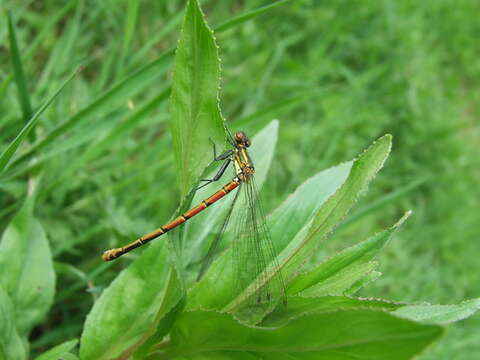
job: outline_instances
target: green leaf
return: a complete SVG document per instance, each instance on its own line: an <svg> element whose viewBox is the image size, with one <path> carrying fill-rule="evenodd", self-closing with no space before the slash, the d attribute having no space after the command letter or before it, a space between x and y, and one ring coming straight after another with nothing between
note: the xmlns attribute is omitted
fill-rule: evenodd
<svg viewBox="0 0 480 360"><path fill-rule="evenodd" d="M14 305L2 286L0 286L0 360L22 360L27 358L27 355L21 339L16 329Z"/></svg>
<svg viewBox="0 0 480 360"><path fill-rule="evenodd" d="M380 299L361 299L342 296L302 297L303 296L288 296L288 307L279 306L262 321L260 325L266 327L275 327L282 326L294 319L304 315L314 313L316 314L341 310L360 309L366 309L392 311L401 307L403 305Z"/></svg>
<svg viewBox="0 0 480 360"><path fill-rule="evenodd" d="M275 246L275 251L279 256L280 266L287 283L297 275L302 266L313 254L320 241L328 235L343 218L383 164L390 150L391 144L391 137L387 134L372 145L352 164L346 163L321 173L304 184L278 208L269 217L267 221ZM215 309L237 314L243 313L242 320L251 323L259 321L261 315L253 312L245 318L242 309L247 305L252 290L248 287L239 294L232 290L232 285L235 281L228 265L232 255L228 251L212 266L210 271L197 285L193 287L189 297L189 309L201 308L206 309Z"/></svg>
<svg viewBox="0 0 480 360"><path fill-rule="evenodd" d="M122 72L125 67L124 65L126 56L129 52L131 44L135 31L135 27L137 23L138 19L138 13L140 2L137 0L128 1L127 6L124 27L124 32L123 36L122 49L119 57L117 54L117 71L116 75L117 77L122 74Z"/></svg>
<svg viewBox="0 0 480 360"><path fill-rule="evenodd" d="M170 126L172 134L178 181L182 198L187 194L211 160L209 156L204 155L211 153L211 146L209 138L216 144L224 144L225 135L223 119L220 112L218 94L220 73L220 69L217 46L212 32L207 24L196 0L189 0L182 28L181 36L176 50L175 67L172 82L172 88L170 108L171 112Z"/></svg>
<svg viewBox="0 0 480 360"><path fill-rule="evenodd" d="M12 220L4 232L0 246L0 283L11 298L15 308L16 325L20 336L26 337L33 326L41 321L49 309L53 301L55 286L55 276L50 248L42 225L33 217L33 197L28 197L24 205Z"/></svg>
<svg viewBox="0 0 480 360"><path fill-rule="evenodd" d="M285 253L282 254L284 271L288 274L295 275L299 269L311 256L315 252L321 241L327 237L343 219L362 193L365 192L370 182L383 165L391 150L391 135L386 135L375 142L356 159L349 174L348 178L334 195L324 203L315 215L312 222L304 231L306 235L297 237Z"/></svg>
<svg viewBox="0 0 480 360"><path fill-rule="evenodd" d="M73 348L78 344L78 340L74 339L63 343L59 345L58 345L35 358L35 360L55 360L64 359L65 355L68 355Z"/></svg>
<svg viewBox="0 0 480 360"><path fill-rule="evenodd" d="M341 295L358 281L362 278L370 273L376 268L376 264L372 262L380 250L398 228L409 216L411 212L408 212L394 225L390 228L381 232L366 240L344 250L313 268L306 272L299 275L289 284L287 293L292 295L297 294L304 296Z"/></svg>
<svg viewBox="0 0 480 360"><path fill-rule="evenodd" d="M15 82L16 82L18 96L20 105L22 110L25 123L29 120L32 114L32 110L30 98L26 81L21 58L16 37L14 24L13 23L12 17L10 12L7 12L8 24L11 58Z"/></svg>
<svg viewBox="0 0 480 360"><path fill-rule="evenodd" d="M352 165L351 161L323 171L309 179L297 188L294 193L286 197L285 201L267 218L267 225L270 230L277 254L291 242L300 230L306 226L309 220L327 199L332 196L348 177ZM210 271L192 288L188 298L188 309L195 309L200 308L222 310L230 303L243 301L243 297L231 292L231 284L235 282L231 270L232 253L228 251L212 264ZM256 163L255 158L252 160Z"/></svg>
<svg viewBox="0 0 480 360"><path fill-rule="evenodd" d="M170 345L157 353L157 359L168 359L182 356L189 359L292 359L345 360L358 359L381 360L397 360L410 359L421 352L432 342L442 335L442 328L438 326L418 324L408 320L398 318L386 312L366 309L356 310L340 310L315 314L307 314L293 320L281 328L261 328L242 325L227 314L203 311L185 312L178 320L172 332Z"/></svg>
<svg viewBox="0 0 480 360"><path fill-rule="evenodd" d="M301 292L300 295L305 296L308 296L342 295L354 285L358 281L376 270L378 266L378 262L374 261L363 263L355 263L345 267L327 278L321 280L316 284Z"/></svg>
<svg viewBox="0 0 480 360"><path fill-rule="evenodd" d="M480 310L480 298L476 298L452 305L410 305L402 307L395 311L394 314L401 317L428 324L434 324L443 325L465 319Z"/></svg>
<svg viewBox="0 0 480 360"><path fill-rule="evenodd" d="M353 284L351 286L348 290L344 291L344 295L351 296L370 283L378 279L382 274L381 272L375 270L363 275L360 279Z"/></svg>
<svg viewBox="0 0 480 360"><path fill-rule="evenodd" d="M127 357L153 333L161 320L179 301L182 296L181 285L174 269L170 264L166 243L163 239L151 244L138 259L118 276L95 303L86 320L81 340L80 355L81 359L94 359L98 360L122 357Z"/></svg>
<svg viewBox="0 0 480 360"><path fill-rule="evenodd" d="M0 159L0 175L2 174L9 162L12 157L15 153L17 149L38 121L40 116L56 98L60 94L63 89L73 78L77 74L80 69L77 69L60 87L42 106L33 116L9 145L5 151L1 154Z"/></svg>

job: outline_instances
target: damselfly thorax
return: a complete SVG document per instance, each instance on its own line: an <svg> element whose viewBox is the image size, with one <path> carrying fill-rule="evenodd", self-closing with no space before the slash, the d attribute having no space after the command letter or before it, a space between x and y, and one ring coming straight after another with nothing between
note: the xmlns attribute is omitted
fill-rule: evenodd
<svg viewBox="0 0 480 360"><path fill-rule="evenodd" d="M233 150L232 159L235 169L236 174L240 181L245 182L249 182L255 172L255 168L246 148L250 146L250 141L244 132L240 131L235 134L234 138L235 142L235 149Z"/></svg>

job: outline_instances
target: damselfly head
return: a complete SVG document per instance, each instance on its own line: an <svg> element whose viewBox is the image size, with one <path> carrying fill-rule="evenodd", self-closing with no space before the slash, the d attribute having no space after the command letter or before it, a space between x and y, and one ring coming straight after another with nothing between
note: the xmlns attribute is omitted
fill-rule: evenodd
<svg viewBox="0 0 480 360"><path fill-rule="evenodd" d="M246 147L249 147L251 143L251 142L247 135L242 131L239 131L234 134L234 138L236 142L238 145L242 145Z"/></svg>

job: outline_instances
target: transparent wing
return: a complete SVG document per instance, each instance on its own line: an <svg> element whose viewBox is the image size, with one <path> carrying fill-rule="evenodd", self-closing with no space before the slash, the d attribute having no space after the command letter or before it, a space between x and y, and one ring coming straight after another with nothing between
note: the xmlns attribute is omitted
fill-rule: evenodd
<svg viewBox="0 0 480 360"><path fill-rule="evenodd" d="M240 190L241 189L237 188L234 198L221 224L220 230L215 237L210 246L203 260L202 259L202 264L199 272L197 277L197 281L199 281L208 269L212 262L216 254L226 229L230 221L230 219L240 194Z"/></svg>
<svg viewBox="0 0 480 360"><path fill-rule="evenodd" d="M232 245L232 259L234 279L237 290L243 299L241 304L237 304L235 312L241 316L248 314L249 318L263 315L279 302L286 304L285 285L277 259L277 254L266 224L264 212L259 199L256 183L253 177L250 181L241 184L242 190L245 195L241 213L238 220Z"/></svg>

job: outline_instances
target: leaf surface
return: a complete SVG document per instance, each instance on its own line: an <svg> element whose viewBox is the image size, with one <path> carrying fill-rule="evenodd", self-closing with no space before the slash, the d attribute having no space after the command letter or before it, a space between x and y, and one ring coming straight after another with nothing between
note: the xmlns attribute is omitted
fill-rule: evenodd
<svg viewBox="0 0 480 360"><path fill-rule="evenodd" d="M171 345L155 358L164 359L183 356L190 359L220 358L239 359L308 359L341 360L361 359L378 360L390 359L395 360L409 359L418 354L429 344L441 336L443 330L439 326L418 324L408 320L398 318L384 311L362 309L357 311L349 309L315 314L308 314L295 319L281 328L261 328L242 325L234 320L230 315L203 311L185 312L178 320L171 334Z"/></svg>
<svg viewBox="0 0 480 360"><path fill-rule="evenodd" d="M464 319L476 313L480 308L480 298L467 300L458 304L450 305L410 305L402 307L395 311L395 315L415 321L418 321L423 323L444 325Z"/></svg>
<svg viewBox="0 0 480 360"><path fill-rule="evenodd" d="M189 0L176 52L174 72L172 82L170 110L171 114L170 127L172 134L178 181L182 198L187 194L211 160L206 154L212 153L209 138L222 149L224 144L225 135L223 119L220 112L218 96L220 69L217 46L212 32L208 26L196 0Z"/></svg>
<svg viewBox="0 0 480 360"><path fill-rule="evenodd" d="M86 320L81 340L80 357L84 359L110 359L122 356L127 357L153 333L158 323L178 302L182 296L181 285L174 269L170 263L167 244L163 238L148 246L142 255L116 278L95 303Z"/></svg>
<svg viewBox="0 0 480 360"><path fill-rule="evenodd" d="M8 226L3 235L0 245L0 283L11 299L15 309L16 326L21 337L26 337L34 325L38 324L47 313L52 303L55 289L55 276L50 248L44 231L41 224L34 218L33 211L34 201L32 197L28 197L25 203Z"/></svg>
<svg viewBox="0 0 480 360"><path fill-rule="evenodd" d="M27 358L27 355L21 339L17 331L15 323L15 318L14 305L2 286L0 286L0 360L23 360Z"/></svg>
<svg viewBox="0 0 480 360"><path fill-rule="evenodd" d="M35 360L55 360L64 359L64 357L69 355L71 350L78 344L78 340L74 339L63 343L56 346L37 357L36 356Z"/></svg>
<svg viewBox="0 0 480 360"><path fill-rule="evenodd" d="M277 253L291 241L301 229L308 224L308 219L312 217L318 209L342 184L348 176L352 163L348 162L323 171L314 176L298 187L267 219L267 224L270 230ZM211 269L200 282L195 285L189 295L189 308L223 309L237 294L232 294L231 284L235 281L231 272L232 255L229 249L211 267Z"/></svg>
<svg viewBox="0 0 480 360"><path fill-rule="evenodd" d="M36 124L42 114L61 92L66 85L71 81L78 71L77 69L60 87L42 106L32 117L28 122L9 145L3 152L0 156L0 175L4 171L18 148Z"/></svg>
<svg viewBox="0 0 480 360"><path fill-rule="evenodd" d="M284 325L293 319L297 318L306 314L316 314L342 310L356 310L363 309L393 311L403 306L402 304L392 302L381 299L357 298L342 296L326 296L314 297L288 296L288 307L279 306L261 322L261 326L270 327L276 327Z"/></svg>
<svg viewBox="0 0 480 360"><path fill-rule="evenodd" d="M288 294L295 294L299 293L304 296L340 295L347 290L363 277L369 274L376 268L376 264L372 261L391 236L406 219L410 215L410 211L394 225L390 228L380 232L368 239L344 250L316 266L308 271L297 276L289 285L288 290Z"/></svg>

